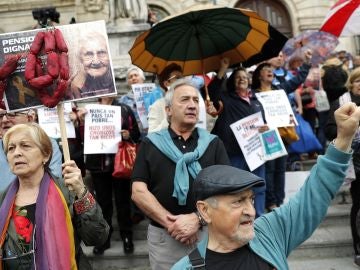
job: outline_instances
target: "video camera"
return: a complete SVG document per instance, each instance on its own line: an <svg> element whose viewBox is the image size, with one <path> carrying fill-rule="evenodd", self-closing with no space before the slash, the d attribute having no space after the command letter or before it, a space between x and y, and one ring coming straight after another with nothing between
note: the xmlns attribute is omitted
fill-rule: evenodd
<svg viewBox="0 0 360 270"><path fill-rule="evenodd" d="M44 8L36 8L32 10L32 14L34 19L38 21L38 22L42 27L46 27L48 22L48 20L50 20L54 22L59 23L59 21L60 13L56 11L56 8L54 7L46 7Z"/></svg>

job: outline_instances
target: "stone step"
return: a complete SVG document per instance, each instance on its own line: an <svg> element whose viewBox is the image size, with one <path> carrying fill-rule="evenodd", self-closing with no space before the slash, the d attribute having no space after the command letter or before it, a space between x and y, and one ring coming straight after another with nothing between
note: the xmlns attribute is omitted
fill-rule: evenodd
<svg viewBox="0 0 360 270"><path fill-rule="evenodd" d="M302 258L300 259L293 259L290 257L288 261L289 263L289 269L294 270L305 270L303 269L310 270L354 270L359 269L359 267L355 265L354 265L352 256L346 256L344 257L329 257L325 258L307 259Z"/></svg>
<svg viewBox="0 0 360 270"><path fill-rule="evenodd" d="M302 186L305 182L310 172L308 171L286 171L285 176L285 198L284 202L287 202L290 198L296 194L296 193ZM350 183L348 182L344 182L344 183L340 188L333 201L332 200L332 204L349 204L352 202L350 194Z"/></svg>
<svg viewBox="0 0 360 270"><path fill-rule="evenodd" d="M336 203L334 202L329 208L326 216L320 225L320 227L339 226L350 226L350 214L351 204L347 203L343 204ZM337 201L337 198L333 199Z"/></svg>
<svg viewBox="0 0 360 270"><path fill-rule="evenodd" d="M83 245L83 250L92 265L93 269L100 270L119 270L128 269L145 270L150 269L149 267L148 252L146 240L134 240L134 253L130 255L124 253L123 250L122 241L113 241L113 238L111 242L111 247L105 251L103 255L95 255L92 253L93 247L87 247Z"/></svg>
<svg viewBox="0 0 360 270"><path fill-rule="evenodd" d="M290 258L298 259L305 258L312 258L337 257L346 257L352 256L353 252L350 225L340 225L334 226L320 227L314 232L312 236L291 253Z"/></svg>
<svg viewBox="0 0 360 270"><path fill-rule="evenodd" d="M136 240L146 240L147 238L147 229L149 222L150 221L146 218L138 224L134 225L133 228L133 239ZM113 218L113 230L112 239L116 241L121 241L120 236L118 224L114 217Z"/></svg>
<svg viewBox="0 0 360 270"><path fill-rule="evenodd" d="M290 170L295 171L307 171L311 170L311 168L315 165L317 160L313 159L312 160L296 161L292 162L289 167Z"/></svg>

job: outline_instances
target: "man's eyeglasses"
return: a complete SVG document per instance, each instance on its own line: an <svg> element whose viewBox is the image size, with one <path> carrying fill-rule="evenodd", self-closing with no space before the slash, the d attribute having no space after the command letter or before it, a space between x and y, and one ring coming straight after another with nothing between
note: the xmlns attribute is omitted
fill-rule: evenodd
<svg viewBox="0 0 360 270"><path fill-rule="evenodd" d="M18 116L22 115L26 115L29 113L25 112L0 112L0 120L1 122L4 116L5 116L9 119L13 119L17 117Z"/></svg>

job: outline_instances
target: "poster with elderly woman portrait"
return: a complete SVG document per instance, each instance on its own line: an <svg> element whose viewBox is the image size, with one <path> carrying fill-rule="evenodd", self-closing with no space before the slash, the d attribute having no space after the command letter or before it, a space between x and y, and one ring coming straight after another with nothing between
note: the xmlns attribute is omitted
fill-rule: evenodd
<svg viewBox="0 0 360 270"><path fill-rule="evenodd" d="M93 22L56 26L61 31L68 49L69 79L68 78L65 94L61 101L74 101L109 95L117 95L108 40L105 23L104 21L95 21ZM4 63L6 58L15 54L21 55L16 70L5 79L7 84L4 96L6 106L8 111L16 111L41 106L43 105L39 97L39 90L31 86L25 78L25 66L28 58L27 55L36 35L40 31L50 31L53 29L49 28L18 32L1 34L0 37L0 66ZM36 58L41 62L42 73L47 74L47 55L42 49ZM45 89L50 96L54 95L57 84L57 79L54 79L52 84Z"/></svg>

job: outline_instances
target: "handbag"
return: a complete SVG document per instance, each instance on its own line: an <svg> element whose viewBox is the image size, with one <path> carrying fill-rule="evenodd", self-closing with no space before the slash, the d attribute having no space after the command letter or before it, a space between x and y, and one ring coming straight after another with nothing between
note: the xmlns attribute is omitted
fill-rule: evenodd
<svg viewBox="0 0 360 270"><path fill-rule="evenodd" d="M296 131L299 136L299 140L289 145L288 150L289 153L308 153L316 151L320 151L322 150L322 146L313 131L309 123L305 120L303 118L300 114L296 114L295 116L298 123L298 126L296 126Z"/></svg>
<svg viewBox="0 0 360 270"><path fill-rule="evenodd" d="M284 141L288 144L290 144L294 142L299 140L299 137L296 131L296 130L295 126L288 126L284 127L279 127L278 130L280 135L283 140Z"/></svg>
<svg viewBox="0 0 360 270"><path fill-rule="evenodd" d="M121 141L118 146L118 150L115 156L114 165L114 170L112 174L112 176L116 178L120 178L129 179L131 176L136 157L137 149L137 144L127 141Z"/></svg>
<svg viewBox="0 0 360 270"><path fill-rule="evenodd" d="M304 106L311 103L313 101L312 97L310 93L306 92L306 93L301 94L301 101L303 106Z"/></svg>

